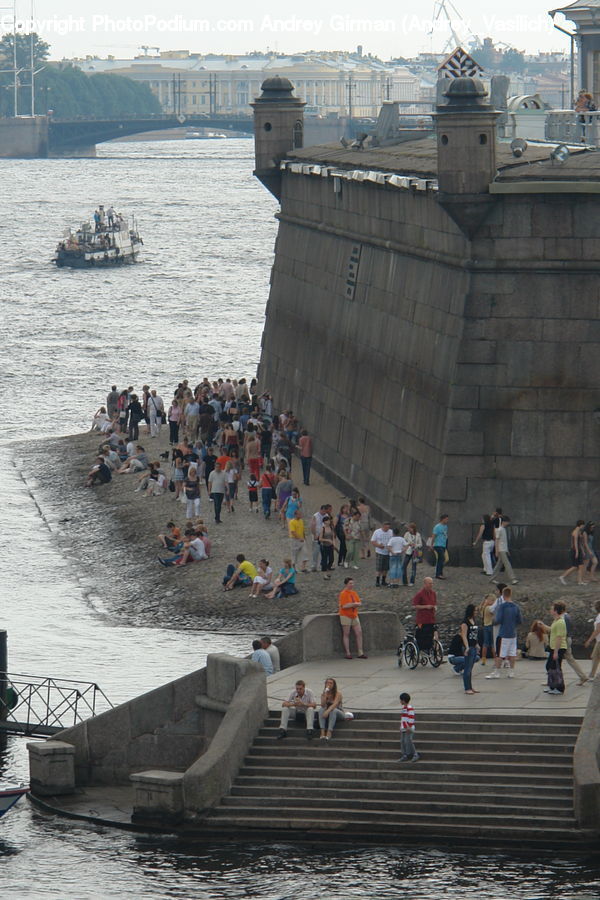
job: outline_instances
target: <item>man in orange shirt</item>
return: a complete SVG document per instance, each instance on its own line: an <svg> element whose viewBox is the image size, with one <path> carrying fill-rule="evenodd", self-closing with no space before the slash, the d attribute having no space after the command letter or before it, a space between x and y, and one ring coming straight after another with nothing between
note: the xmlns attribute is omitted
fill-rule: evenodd
<svg viewBox="0 0 600 900"><path fill-rule="evenodd" d="M354 580L350 577L344 578L344 588L339 595L339 606L338 613L342 630L342 640L345 652L345 659L352 659L349 642L350 628L354 631L357 646L358 658L363 659L367 658L363 651L362 640L362 631L358 614L358 610L362 602L354 588Z"/></svg>

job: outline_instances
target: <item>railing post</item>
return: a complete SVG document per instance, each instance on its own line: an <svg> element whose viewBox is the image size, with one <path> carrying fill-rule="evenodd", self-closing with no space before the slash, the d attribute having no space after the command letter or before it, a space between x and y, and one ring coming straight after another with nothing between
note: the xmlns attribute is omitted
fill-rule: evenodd
<svg viewBox="0 0 600 900"><path fill-rule="evenodd" d="M5 720L8 714L7 695L7 679L8 661L7 638L7 632L4 630L0 630L0 719Z"/></svg>

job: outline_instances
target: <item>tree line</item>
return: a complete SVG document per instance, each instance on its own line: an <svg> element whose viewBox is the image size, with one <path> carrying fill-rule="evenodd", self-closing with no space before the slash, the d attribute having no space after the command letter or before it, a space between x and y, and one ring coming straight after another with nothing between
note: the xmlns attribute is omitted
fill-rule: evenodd
<svg viewBox="0 0 600 900"><path fill-rule="evenodd" d="M162 112L159 102L147 84L139 83L127 77L113 74L96 74L88 76L71 63L48 63L50 47L35 34L26 35L16 34L17 69L26 69L18 73L18 115L31 115L31 72L25 70L31 66L31 42L33 38L33 64L37 73L34 80L36 114L44 114L51 109L55 117L68 118L80 116L111 117L158 114ZM0 76L0 116L14 116L14 81L12 72L2 72ZM13 34L6 34L0 40L0 68L5 69L13 66L14 54Z"/></svg>

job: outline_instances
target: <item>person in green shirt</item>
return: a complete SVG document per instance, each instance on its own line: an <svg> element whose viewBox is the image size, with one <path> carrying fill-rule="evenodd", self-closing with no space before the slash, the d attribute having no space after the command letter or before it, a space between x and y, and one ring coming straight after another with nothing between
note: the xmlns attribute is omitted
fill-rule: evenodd
<svg viewBox="0 0 600 900"><path fill-rule="evenodd" d="M237 567L230 564L227 569L223 582L225 591L231 590L237 586L246 586L251 585L258 573L256 567L250 562L246 560L244 554L238 554L236 557Z"/></svg>
<svg viewBox="0 0 600 900"><path fill-rule="evenodd" d="M548 682L543 692L556 695L564 693L565 689L564 679L562 673L562 661L565 655L567 646L567 628L564 616L566 608L564 603L557 601L550 610L553 620L550 630L549 644L550 648L546 664L546 669L548 677Z"/></svg>

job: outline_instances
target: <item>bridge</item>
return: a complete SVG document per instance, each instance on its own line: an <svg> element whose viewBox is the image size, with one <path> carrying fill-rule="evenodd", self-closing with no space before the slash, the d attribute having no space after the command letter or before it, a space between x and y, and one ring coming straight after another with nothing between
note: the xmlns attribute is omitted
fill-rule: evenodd
<svg viewBox="0 0 600 900"><path fill-rule="evenodd" d="M184 116L168 115L133 116L110 119L90 117L60 118L48 117L48 148L51 155L55 153L65 153L84 147L88 147L117 138L141 133L182 127L215 129L221 131L232 131L252 134L253 130L253 116L201 115Z"/></svg>

